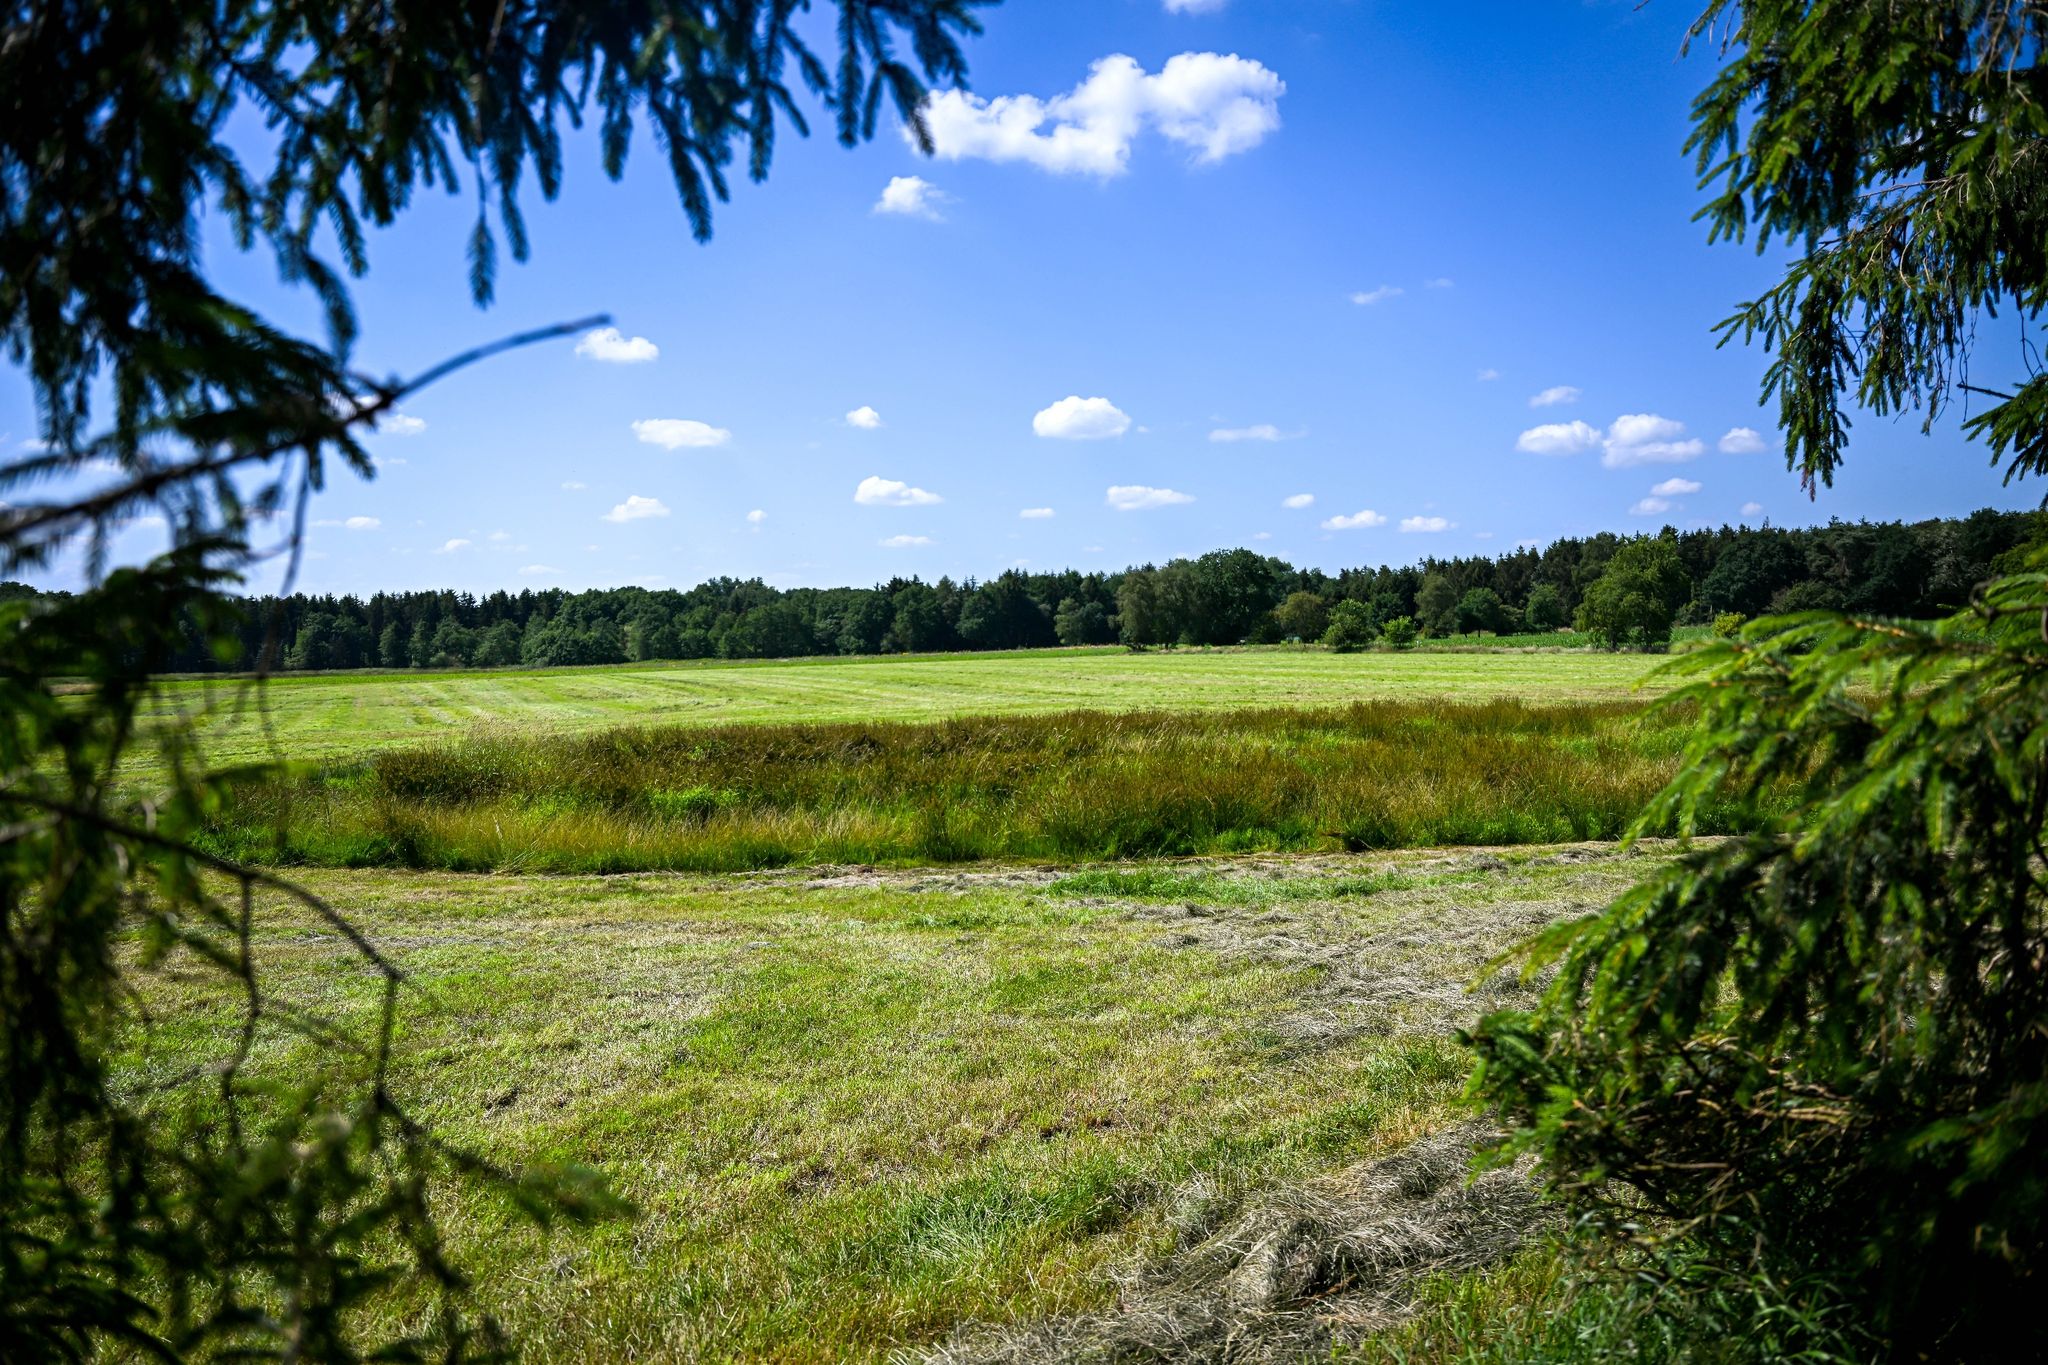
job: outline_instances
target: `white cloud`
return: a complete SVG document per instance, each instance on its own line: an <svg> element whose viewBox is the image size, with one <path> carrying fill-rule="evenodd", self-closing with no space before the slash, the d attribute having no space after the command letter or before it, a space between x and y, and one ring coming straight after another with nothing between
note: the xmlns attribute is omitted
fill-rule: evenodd
<svg viewBox="0 0 2048 1365"><path fill-rule="evenodd" d="M1763 514L1765 510L1762 504L1754 501L1744 503L1740 510L1742 517L1754 517Z"/></svg>
<svg viewBox="0 0 2048 1365"><path fill-rule="evenodd" d="M472 548L472 541L462 538L450 538L435 553L449 554Z"/></svg>
<svg viewBox="0 0 2048 1365"><path fill-rule="evenodd" d="M602 516L605 521L616 523L623 523L652 518L664 518L670 515L670 510L659 499L634 494Z"/></svg>
<svg viewBox="0 0 2048 1365"><path fill-rule="evenodd" d="M575 348L575 353L603 363L630 364L651 362L659 357L658 345L643 337L625 337L616 326L593 329L580 339Z"/></svg>
<svg viewBox="0 0 2048 1365"><path fill-rule="evenodd" d="M1477 372L1476 377L1477 382L1491 382L1500 379L1500 373L1497 369L1489 368L1483 368Z"/></svg>
<svg viewBox="0 0 2048 1365"><path fill-rule="evenodd" d="M491 541L499 543L512 541L513 537L509 533L501 529L495 530L486 538Z"/></svg>
<svg viewBox="0 0 2048 1365"><path fill-rule="evenodd" d="M1035 433L1042 438L1073 440L1094 440L1120 437L1130 428L1131 418L1104 397L1083 398L1071 395L1052 404L1034 415L1032 426Z"/></svg>
<svg viewBox="0 0 2048 1365"><path fill-rule="evenodd" d="M1121 512L1153 509L1190 503L1195 500L1192 496L1167 488L1157 488L1140 485L1121 485L1107 488L1106 505Z"/></svg>
<svg viewBox="0 0 2048 1365"><path fill-rule="evenodd" d="M1170 14L1205 14L1221 12L1226 6L1229 0L1164 0L1164 8Z"/></svg>
<svg viewBox="0 0 2048 1365"><path fill-rule="evenodd" d="M1370 509L1363 509L1354 514L1344 515L1340 514L1324 520L1321 524L1324 530L1346 530L1371 528L1385 525L1388 520L1386 516Z"/></svg>
<svg viewBox="0 0 2048 1365"><path fill-rule="evenodd" d="M353 531L366 531L378 529L381 525L381 521L378 517L363 515L356 515L345 518L342 523L345 529Z"/></svg>
<svg viewBox="0 0 2048 1365"><path fill-rule="evenodd" d="M522 575L532 576L539 575L553 575L558 574L560 570L544 564L529 564L518 569L517 572Z"/></svg>
<svg viewBox="0 0 2048 1365"><path fill-rule="evenodd" d="M1671 509L1672 503L1666 498L1651 496L1637 501L1629 510L1631 516L1655 516L1664 514Z"/></svg>
<svg viewBox="0 0 2048 1365"><path fill-rule="evenodd" d="M877 214L918 217L935 222L944 221L938 207L950 197L920 176L893 176L870 211Z"/></svg>
<svg viewBox="0 0 2048 1365"><path fill-rule="evenodd" d="M385 414L376 420L374 427L376 434L403 437L418 435L427 429L427 423L422 419L394 411Z"/></svg>
<svg viewBox="0 0 2048 1365"><path fill-rule="evenodd" d="M588 485L580 481L574 480L561 482L560 488L566 491L583 491L587 489Z"/></svg>
<svg viewBox="0 0 2048 1365"><path fill-rule="evenodd" d="M371 457L372 465L379 470L408 466L409 461L403 457L384 455Z"/></svg>
<svg viewBox="0 0 2048 1365"><path fill-rule="evenodd" d="M928 546L934 543L930 537L920 535L900 534L880 540L878 544L887 548L907 548Z"/></svg>
<svg viewBox="0 0 2048 1365"><path fill-rule="evenodd" d="M1545 424L1523 431L1517 439L1516 448L1521 452L1549 456L1567 456L1591 449L1600 442L1601 436L1597 429L1582 420L1568 423Z"/></svg>
<svg viewBox="0 0 2048 1365"><path fill-rule="evenodd" d="M1430 289L1448 289L1454 287L1454 281L1447 277L1436 277L1425 281L1424 287Z"/></svg>
<svg viewBox="0 0 2048 1365"><path fill-rule="evenodd" d="M871 406L863 405L845 414L844 420L847 425L864 430L873 430L881 428L884 424L877 410Z"/></svg>
<svg viewBox="0 0 2048 1365"><path fill-rule="evenodd" d="M1402 295L1404 291L1396 286L1383 284L1372 290L1355 292L1350 295L1350 301L1356 305L1369 306L1385 300Z"/></svg>
<svg viewBox="0 0 2048 1365"><path fill-rule="evenodd" d="M1453 528L1456 524L1440 516L1427 516L1417 515L1403 518L1399 525L1399 531L1406 533L1438 533Z"/></svg>
<svg viewBox="0 0 2048 1365"><path fill-rule="evenodd" d="M1292 439L1301 433L1285 433L1272 424L1258 424L1242 428L1227 428L1211 430L1208 440L1218 443L1233 443L1249 441L1262 442L1277 442Z"/></svg>
<svg viewBox="0 0 2048 1365"><path fill-rule="evenodd" d="M1704 452L1704 444L1696 439L1684 439L1685 428L1682 423L1654 414L1626 414L1611 422L1604 440L1603 466L1610 468L1624 468L1649 463L1671 463L1691 460Z"/></svg>
<svg viewBox="0 0 2048 1365"><path fill-rule="evenodd" d="M855 503L866 506L907 507L933 505L944 501L939 495L908 485L902 481L882 479L878 476L870 476L860 481L854 496Z"/></svg>
<svg viewBox="0 0 2048 1365"><path fill-rule="evenodd" d="M1055 513L1054 509L1049 507L1022 508L1018 514L1021 519L1037 520L1054 518Z"/></svg>
<svg viewBox="0 0 2048 1365"><path fill-rule="evenodd" d="M662 446L668 449L713 447L725 444L731 438L731 432L699 421L686 419L643 419L632 422L631 427L640 442Z"/></svg>
<svg viewBox="0 0 2048 1365"><path fill-rule="evenodd" d="M746 515L745 520L751 525L757 527L763 524L767 519L767 515L764 509L752 509Z"/></svg>
<svg viewBox="0 0 2048 1365"><path fill-rule="evenodd" d="M1547 388L1529 399L1529 407L1538 408L1576 403L1581 398L1581 390L1575 386L1560 385Z"/></svg>
<svg viewBox="0 0 2048 1365"><path fill-rule="evenodd" d="M1312 506L1315 500L1315 495L1308 493L1299 493L1285 497L1281 504L1284 508L1298 510Z"/></svg>
<svg viewBox="0 0 2048 1365"><path fill-rule="evenodd" d="M1761 434L1748 427L1736 427L1729 430L1718 442L1720 452L1731 454L1755 454L1765 452L1766 446Z"/></svg>
<svg viewBox="0 0 2048 1365"><path fill-rule="evenodd" d="M1677 477L1665 480L1653 486L1649 492L1653 495L1661 497L1683 496L1700 492L1703 486L1700 482Z"/></svg>
<svg viewBox="0 0 2048 1365"><path fill-rule="evenodd" d="M1000 162L1022 161L1054 174L1090 174L1108 178L1125 173L1135 138L1147 126L1191 151L1197 163L1213 163L1254 147L1279 127L1278 101L1287 88L1277 74L1253 59L1214 53L1183 53L1168 60L1157 75L1149 74L1131 57L1116 53L1094 62L1088 77L1071 92L1045 100L1029 95L1003 96L990 100L960 90L942 90L928 100L924 112L938 158L977 158Z"/></svg>
<svg viewBox="0 0 2048 1365"><path fill-rule="evenodd" d="M1267 541L1273 538L1270 532L1261 531L1253 534L1251 538L1255 541Z"/></svg>

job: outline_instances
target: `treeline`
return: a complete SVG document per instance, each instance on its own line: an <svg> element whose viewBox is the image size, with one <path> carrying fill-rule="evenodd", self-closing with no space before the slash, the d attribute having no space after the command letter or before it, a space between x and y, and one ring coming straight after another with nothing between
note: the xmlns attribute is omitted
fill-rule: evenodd
<svg viewBox="0 0 2048 1365"><path fill-rule="evenodd" d="M1554 630L1575 623L1612 643L1654 643L1672 625L1807 608L1834 608L1900 616L1930 616L1961 605L2001 558L2048 532L2042 513L1984 510L1963 518L1913 523L1841 523L1803 529L1729 527L1633 537L1602 533L1504 553L1326 573L1240 548L1111 573L1008 571L985 581L894 579L871 588L777 590L758 580L715 579L686 590L501 591L482 596L446 591L246 599L239 654L215 658L192 630L190 647L165 665L171 670L413 668L536 666L702 658L736 659L1126 643L1139 646L1269 643L1298 638L1357 644L1373 637ZM0 584L0 600L41 595L22 584Z"/></svg>

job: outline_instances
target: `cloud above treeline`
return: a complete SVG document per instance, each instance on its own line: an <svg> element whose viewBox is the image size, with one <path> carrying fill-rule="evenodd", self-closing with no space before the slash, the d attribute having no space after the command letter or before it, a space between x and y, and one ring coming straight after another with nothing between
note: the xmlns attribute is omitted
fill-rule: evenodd
<svg viewBox="0 0 2048 1365"><path fill-rule="evenodd" d="M1195 500L1193 496L1172 489L1137 485L1110 486L1106 493L1106 505L1120 512L1148 510L1191 503Z"/></svg>
<svg viewBox="0 0 2048 1365"><path fill-rule="evenodd" d="M1279 76L1260 62L1239 56L1206 52L1175 55L1154 75L1128 55L1113 54L1094 62L1086 79L1072 90L1046 99L1024 93L987 99L962 90L940 90L928 100L924 112L937 157L944 160L972 159L1025 163L1054 174L1085 174L1111 179L1127 172L1134 142L1148 129L1187 150L1197 164L1211 164L1255 147L1280 126L1278 103L1287 88Z"/></svg>

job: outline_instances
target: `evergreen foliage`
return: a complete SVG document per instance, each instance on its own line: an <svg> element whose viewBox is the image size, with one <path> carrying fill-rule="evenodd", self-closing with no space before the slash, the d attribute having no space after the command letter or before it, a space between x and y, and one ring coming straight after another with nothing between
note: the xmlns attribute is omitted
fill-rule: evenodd
<svg viewBox="0 0 2048 1365"><path fill-rule="evenodd" d="M764 177L781 126L805 127L792 84L816 95L846 143L872 134L886 98L920 137L924 81L958 82L974 0L841 0L830 62L801 39L807 7L789 0L454 0L345 3L156 0L14 7L0 23L0 336L33 382L43 448L0 469L0 574L33 570L80 549L95 584L76 598L4 593L0 644L0 1359L482 1360L509 1348L493 1324L466 1311L466 1280L439 1239L434 1206L463 1177L537 1219L602 1214L609 1202L575 1173L505 1173L435 1140L388 1084L402 974L348 922L299 888L195 848L190 839L227 788L176 724L147 727L166 786L145 799L117 781L157 674L179 663L328 667L364 658L420 668L512 652L496 622L481 640L454 614L374 621L328 609L289 624L224 596L262 553L257 532L279 518L294 564L310 498L336 469L374 477L358 435L422 386L505 347L567 334L571 325L515 337L402 380L357 373L347 280L368 268L367 229L392 222L423 187L477 194L467 259L473 296L491 298L500 233L516 260L527 254L518 196L528 172L550 198L562 182L561 126L597 114L606 173L621 174L636 119L651 123L693 231L705 237L734 159ZM383 982L382 1015L363 1038L271 996L252 926L289 914L309 919ZM150 1045L141 976L156 971L216 982L223 1024L218 1055L197 1070L136 1083L115 1061ZM325 343L292 338L211 285L201 253L201 217L213 216L319 300ZM624 650L621 623L591 618L518 640L519 657L548 661ZM165 517L174 549L145 567L103 574L108 535L142 513ZM254 1065L294 1033L316 1041L323 1063L284 1075ZM267 131L259 167L227 140L254 120ZM362 1306L395 1296L410 1309L373 1318Z"/></svg>

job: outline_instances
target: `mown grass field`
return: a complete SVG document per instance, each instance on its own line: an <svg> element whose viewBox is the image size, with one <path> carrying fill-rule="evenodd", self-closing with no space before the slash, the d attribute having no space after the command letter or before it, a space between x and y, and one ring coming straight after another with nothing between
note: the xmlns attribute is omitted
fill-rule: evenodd
<svg viewBox="0 0 2048 1365"><path fill-rule="evenodd" d="M259 701L247 685L228 679L188 679L163 684L155 718L207 713L208 757L217 764L273 760L328 760L460 736L479 726L580 732L622 725L731 725L933 720L965 715L1038 714L1082 709L1215 711L1251 707L1332 706L1373 699L1608 701L1626 699L1661 660L1641 654L1389 652L1337 655L1316 648L1129 652L1118 649L749 662L716 662L460 673L378 672L279 676L266 684Z"/></svg>
<svg viewBox="0 0 2048 1365"><path fill-rule="evenodd" d="M1466 991L1488 958L1538 925L1609 896L1633 868L1609 853L1580 849L1484 853L893 873L843 868L737 877L562 878L338 871L309 879L409 973L397 1088L446 1135L501 1161L572 1161L596 1167L640 1210L632 1220L542 1237L475 1195L447 1205L457 1248L532 1360L874 1360L955 1342L955 1359L979 1359L969 1330L1095 1332L1094 1317L1185 1265L1221 1265L1230 1273L1196 1295L1232 1322L1245 1275L1231 1230L1306 1183L1347 1190L1345 1171L1452 1123L1464 1065L1450 1030L1482 1007L1521 997L1509 976ZM319 924L275 904L259 920L267 987L279 998L367 1028L375 985ZM1236 1329L1255 1334L1282 1321L1342 1343L1384 1327L1388 1294L1442 1304L1450 1292L1425 1254L1392 1278L1336 1261L1327 1291L1294 1317L1255 1303ZM172 1076L233 1046L233 1012L205 974L148 976L154 1026L132 1062L137 1081ZM310 1044L266 1024L258 1068L288 1075ZM1432 1359L1463 1349L1463 1317L1450 1330L1403 1338ZM1438 1197L1455 1199L1463 1176L1438 1175Z"/></svg>

